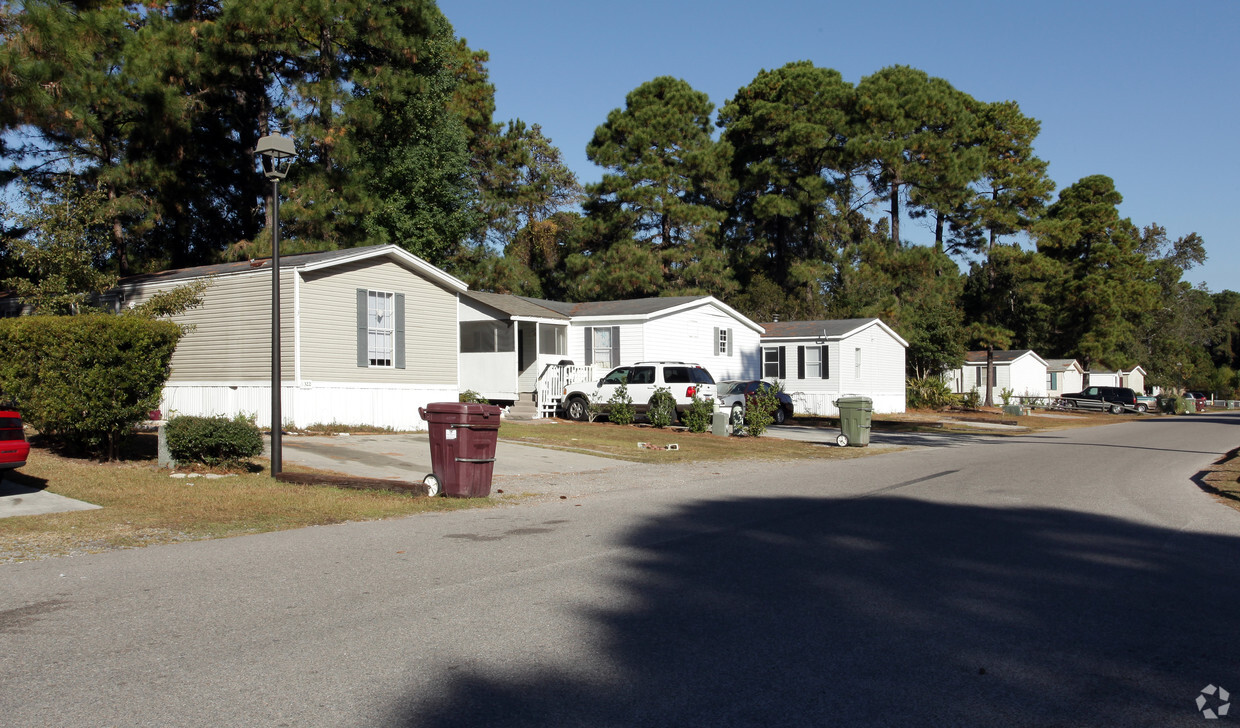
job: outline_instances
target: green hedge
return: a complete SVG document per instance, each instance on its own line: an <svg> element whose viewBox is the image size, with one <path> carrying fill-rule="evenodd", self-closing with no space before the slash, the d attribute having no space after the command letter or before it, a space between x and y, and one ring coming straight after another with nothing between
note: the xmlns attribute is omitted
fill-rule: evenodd
<svg viewBox="0 0 1240 728"><path fill-rule="evenodd" d="M214 417L176 416L169 420L163 428L169 452L172 458L179 463L200 463L210 466L238 464L261 454L263 450L263 443L260 431L251 419L239 415L233 419L221 416Z"/></svg>
<svg viewBox="0 0 1240 728"><path fill-rule="evenodd" d="M148 418L149 412L158 408L163 385L169 375L169 362L183 331L176 324L134 316L90 314L75 316L31 316L0 320L0 393L16 401L26 421L56 445L104 459L116 459L121 441L133 432L134 425Z"/></svg>

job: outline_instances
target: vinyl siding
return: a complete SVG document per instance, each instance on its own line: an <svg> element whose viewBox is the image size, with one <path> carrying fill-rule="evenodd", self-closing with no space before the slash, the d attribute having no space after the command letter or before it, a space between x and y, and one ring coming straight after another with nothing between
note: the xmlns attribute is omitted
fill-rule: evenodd
<svg viewBox="0 0 1240 728"><path fill-rule="evenodd" d="M223 380L236 381L271 381L271 273L266 272L216 278L204 293L202 306L172 318L176 323L193 327L180 341L171 362L170 382ZM292 380L294 371L293 271L281 271L281 360L282 380ZM143 303L155 293L175 289L177 284L124 289L124 305Z"/></svg>
<svg viewBox="0 0 1240 728"><path fill-rule="evenodd" d="M1047 393L1047 367L1032 356L1026 355L1015 361L1009 366L1010 372L1009 381L1005 386L1010 388L1016 397L1044 397ZM996 394L1004 388L1000 387L996 392Z"/></svg>
<svg viewBox="0 0 1240 728"><path fill-rule="evenodd" d="M894 413L905 411L906 386L905 375L905 348L879 326L871 326L845 339L828 341L829 378L798 379L797 346L823 346L823 339L768 339L763 341L762 347L785 347L786 367L785 390L792 395L797 413L834 416L838 411L834 403L840 396L851 395L867 396L873 400L875 412ZM861 378L856 377L856 351L861 348Z"/></svg>
<svg viewBox="0 0 1240 728"><path fill-rule="evenodd" d="M570 359L579 365L587 366L593 363L585 359L585 328L592 327L619 326L620 344L620 365L631 364L635 362L649 360L646 354L644 338L641 324L619 321L600 320L587 323L574 323L569 326L567 345ZM605 373L611 368L601 364L599 368Z"/></svg>
<svg viewBox="0 0 1240 728"><path fill-rule="evenodd" d="M741 379L759 369L759 334L712 305L705 305L677 312L648 321L644 327L646 361L682 361L698 364L707 369L717 381ZM732 330L731 356L717 354L715 328Z"/></svg>
<svg viewBox="0 0 1240 728"><path fill-rule="evenodd" d="M457 385L458 298L456 294L391 261L366 260L300 274L301 380L349 381L363 383L385 383ZM356 292L359 288L405 295L405 369L357 367Z"/></svg>

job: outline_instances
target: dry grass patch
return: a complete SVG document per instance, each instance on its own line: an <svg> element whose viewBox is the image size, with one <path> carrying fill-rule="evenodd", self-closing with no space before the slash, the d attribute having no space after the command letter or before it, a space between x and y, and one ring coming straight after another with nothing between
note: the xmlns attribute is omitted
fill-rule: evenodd
<svg viewBox="0 0 1240 728"><path fill-rule="evenodd" d="M625 426L599 422L590 424L559 421L545 424L529 424L503 422L498 435L503 440L610 457L623 460L648 463L680 463L702 461L741 460L781 460L814 458L841 459L859 457L877 452L862 448L824 447L808 443L767 436L756 438L721 437L705 433L692 433L682 429L662 429L645 426ZM658 449L638 448L638 442L648 443ZM679 448L670 452L663 448L672 443Z"/></svg>
<svg viewBox="0 0 1240 728"><path fill-rule="evenodd" d="M1199 474L1193 478L1202 488L1219 496L1221 500L1231 507L1240 510L1240 447L1233 450L1212 465L1209 469Z"/></svg>
<svg viewBox="0 0 1240 728"><path fill-rule="evenodd" d="M35 447L26 466L4 476L10 482L98 505L103 509L0 519L0 562L102 551L346 522L381 519L418 513L485 506L493 502L488 499L421 498L402 493L291 485L275 481L265 472L245 472L219 478L173 478L148 460L103 464L62 457ZM288 471L306 470L289 465Z"/></svg>

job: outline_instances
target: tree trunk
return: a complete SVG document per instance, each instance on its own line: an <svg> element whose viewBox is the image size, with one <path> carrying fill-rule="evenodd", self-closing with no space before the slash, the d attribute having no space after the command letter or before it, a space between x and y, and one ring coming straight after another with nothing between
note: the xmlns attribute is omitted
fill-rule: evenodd
<svg viewBox="0 0 1240 728"><path fill-rule="evenodd" d="M988 344L986 348L987 353L986 370L986 394L984 403L986 407L993 407L993 389L994 367L993 357L994 347L992 344Z"/></svg>
<svg viewBox="0 0 1240 728"><path fill-rule="evenodd" d="M896 247L901 247L899 208L899 191L901 183L897 181L893 181L891 187L890 209L892 229L892 240Z"/></svg>

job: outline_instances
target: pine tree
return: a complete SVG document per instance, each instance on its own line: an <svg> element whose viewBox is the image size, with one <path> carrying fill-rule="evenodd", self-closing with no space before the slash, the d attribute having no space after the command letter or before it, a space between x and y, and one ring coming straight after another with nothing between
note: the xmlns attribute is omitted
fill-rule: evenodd
<svg viewBox="0 0 1240 728"><path fill-rule="evenodd" d="M735 286L717 247L717 230L724 216L721 205L732 195L727 170L728 148L710 138L712 106L707 97L682 80L661 76L628 93L625 107L612 110L587 147L587 157L608 170L599 183L587 187L585 231L593 252L602 254L619 245L627 250L612 257L649 268L632 274L602 270L598 264L588 266L595 280L581 282L580 291L594 290L607 297L625 297L655 293L681 294L698 293L729 294ZM632 281L638 288L627 288L624 281Z"/></svg>

